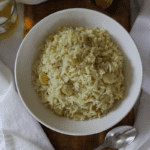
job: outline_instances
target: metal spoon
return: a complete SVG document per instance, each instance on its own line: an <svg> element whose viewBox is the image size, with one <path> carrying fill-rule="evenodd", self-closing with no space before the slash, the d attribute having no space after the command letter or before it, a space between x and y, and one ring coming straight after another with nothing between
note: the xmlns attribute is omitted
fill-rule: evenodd
<svg viewBox="0 0 150 150"><path fill-rule="evenodd" d="M103 144L97 148L93 150L101 150L107 147L111 148L116 149L124 148L125 147L129 144L135 139L136 135L136 133L137 133L135 128L131 126L122 126L115 128L108 132L105 138L105 140Z"/></svg>

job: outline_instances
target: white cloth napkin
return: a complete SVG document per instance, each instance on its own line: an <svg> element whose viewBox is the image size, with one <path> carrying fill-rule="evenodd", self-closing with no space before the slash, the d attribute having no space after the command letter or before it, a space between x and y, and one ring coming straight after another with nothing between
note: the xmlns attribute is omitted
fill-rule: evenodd
<svg viewBox="0 0 150 150"><path fill-rule="evenodd" d="M130 33L131 36L136 44L140 54L143 66L143 75L142 92L141 96L139 100L139 106L137 109L137 114L134 126L137 130L137 136L135 140L130 145L125 148L125 150L150 150L150 0L143 0L141 1L139 0L140 7L141 9L139 14L134 24Z"/></svg>
<svg viewBox="0 0 150 150"><path fill-rule="evenodd" d="M6 67L0 60L0 148L1 150L5 149L16 150L54 150L48 139L42 129L39 123L28 113L20 99L17 92L16 93L15 87L14 78L12 73L8 67Z"/></svg>
<svg viewBox="0 0 150 150"><path fill-rule="evenodd" d="M23 30L24 26L23 15L23 5L19 4L17 5L18 9L19 21L18 26L14 34L7 38L8 39L2 40L0 41L0 150L54 150L54 149L43 130L40 125L28 112L25 108L19 97L15 88L14 77L12 73L14 68L14 64L16 53L21 42L23 38ZM30 4L38 4L46 0L18 0L18 2L20 2ZM7 66L5 66L1 61L3 61ZM12 69L11 70L7 67L8 66Z"/></svg>

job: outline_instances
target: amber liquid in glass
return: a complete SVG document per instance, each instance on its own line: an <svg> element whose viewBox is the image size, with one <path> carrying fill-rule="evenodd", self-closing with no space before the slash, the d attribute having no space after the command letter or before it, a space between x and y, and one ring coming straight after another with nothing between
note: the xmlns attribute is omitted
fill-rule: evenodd
<svg viewBox="0 0 150 150"><path fill-rule="evenodd" d="M16 5L14 1L15 0L0 0L0 39L2 39L6 38L14 32L17 26L18 21L17 10Z"/></svg>

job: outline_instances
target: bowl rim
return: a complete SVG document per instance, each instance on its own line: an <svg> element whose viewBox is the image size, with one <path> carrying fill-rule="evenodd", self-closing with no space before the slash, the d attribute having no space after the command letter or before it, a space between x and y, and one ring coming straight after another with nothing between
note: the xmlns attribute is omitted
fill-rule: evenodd
<svg viewBox="0 0 150 150"><path fill-rule="evenodd" d="M50 126L44 122L39 119L38 116L37 116L33 113L32 112L26 105L20 93L18 84L17 79L17 68L18 56L21 50L21 48L24 42L28 36L37 25L45 19L45 20L52 15L62 13L68 11L80 10L83 11L89 11L99 13L110 20L114 21L117 24L128 34L130 39L134 44L136 48L140 59L141 60L141 57L138 49L133 39L127 30L118 22L114 19L108 16L107 15L95 10L84 8L70 8L62 10L61 10L51 14L47 16L42 19L32 27L32 29L30 30L22 41L20 45L16 56L15 63L14 72L16 88L18 92L18 94L21 100L28 111L31 115L32 116L40 123L50 129L59 133L67 135L76 136L81 136L97 134L105 131L111 128L121 121L123 119L124 119L134 106L138 99L139 98L142 85L143 75L143 70L142 61L141 61L140 61L141 67L140 65L141 70L140 68L141 77L140 86L137 93L136 99L133 104L134 105L127 107L129 108L127 112L123 115L122 116L119 120L109 126L110 127L105 128L105 130L101 131L93 132L89 133L80 133L82 134L76 133L71 133L67 131L60 130Z"/></svg>

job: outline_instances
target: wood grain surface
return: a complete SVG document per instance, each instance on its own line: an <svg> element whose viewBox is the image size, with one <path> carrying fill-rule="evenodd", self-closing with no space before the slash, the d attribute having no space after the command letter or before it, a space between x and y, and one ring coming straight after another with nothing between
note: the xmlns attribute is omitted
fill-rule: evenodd
<svg viewBox="0 0 150 150"><path fill-rule="evenodd" d="M41 125L43 129L53 146L54 146L55 150L92 150L100 145L104 142L105 135L106 135L108 131L115 127L122 125L133 125L134 121L134 113L133 108L126 117L116 125L114 126L110 129L100 133L92 135L86 136L71 136L58 133L50 129L49 129L41 124ZM89 0L49 0L47 1L37 5L24 5L24 22L25 20L24 27L24 35L26 35L29 30L38 22L45 17L55 12L69 8L86 8L96 10L94 7L89 4ZM115 13L111 14L110 16L120 23L125 29L129 32L131 28L130 25L130 4L129 0L113 0L118 2L116 2L117 5ZM114 149L108 148L103 149L106 150L112 150Z"/></svg>

